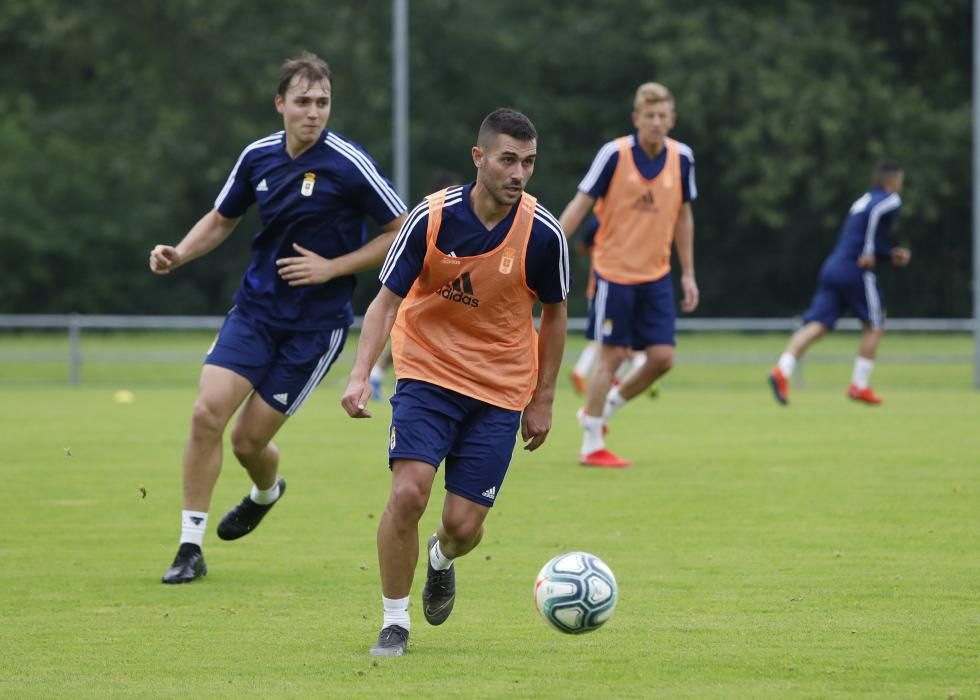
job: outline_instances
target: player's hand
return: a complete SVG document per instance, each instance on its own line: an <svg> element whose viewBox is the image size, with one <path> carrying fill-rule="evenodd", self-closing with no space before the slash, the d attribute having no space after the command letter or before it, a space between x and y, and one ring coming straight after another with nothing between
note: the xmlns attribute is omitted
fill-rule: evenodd
<svg viewBox="0 0 980 700"><path fill-rule="evenodd" d="M347 387L341 399L341 405L351 418L368 418L373 417L371 413L366 407L371 394L371 390L369 382L351 377Z"/></svg>
<svg viewBox="0 0 980 700"><path fill-rule="evenodd" d="M681 283L683 294L683 298L681 304L681 309L686 313L691 313L697 308L699 301L699 290L693 274L684 274L681 278Z"/></svg>
<svg viewBox="0 0 980 700"><path fill-rule="evenodd" d="M161 275L168 274L181 265L181 256L175 247L167 245L157 245L151 250L149 258L149 265L150 269L153 273Z"/></svg>
<svg viewBox="0 0 980 700"><path fill-rule="evenodd" d="M875 268L876 264L876 258L872 255L862 255L857 259L857 264L859 268L864 269L871 270Z"/></svg>
<svg viewBox="0 0 980 700"><path fill-rule="evenodd" d="M551 405L538 404L532 399L522 414L521 423L521 435L525 443L524 449L528 451L534 451L544 443L550 431L552 422L552 414Z"/></svg>
<svg viewBox="0 0 980 700"><path fill-rule="evenodd" d="M299 257L280 258L276 260L279 276L291 286L299 286L320 284L328 281L334 277L332 260L323 257L293 242L292 248L300 253Z"/></svg>
<svg viewBox="0 0 980 700"><path fill-rule="evenodd" d="M905 247L893 247L891 254L891 261L894 266L899 267L904 267L909 264L911 256L911 250Z"/></svg>

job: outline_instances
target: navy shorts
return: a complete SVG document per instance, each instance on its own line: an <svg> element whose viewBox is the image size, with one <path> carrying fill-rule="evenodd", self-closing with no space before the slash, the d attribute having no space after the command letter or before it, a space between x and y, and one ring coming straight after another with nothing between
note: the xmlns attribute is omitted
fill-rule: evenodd
<svg viewBox="0 0 980 700"><path fill-rule="evenodd" d="M831 329L846 310L850 308L856 317L873 329L883 328L885 322L884 301L877 284L875 273L871 271L853 272L847 274L837 273L833 270L823 269L820 274L816 291L810 305L803 317L804 323L814 321L821 323Z"/></svg>
<svg viewBox="0 0 980 700"><path fill-rule="evenodd" d="M407 379L398 381L390 402L392 406L392 421L389 433L389 465L396 459L418 460L433 465L435 469L445 460L445 487L450 493L491 508L499 494L512 457L521 418L521 411L501 408L423 381Z"/></svg>
<svg viewBox="0 0 980 700"><path fill-rule="evenodd" d="M342 351L347 335L346 327L319 331L295 331L276 327L243 312L236 307L228 313L205 359L205 363L226 368L246 378L267 404L288 416L294 414L317 386Z"/></svg>
<svg viewBox="0 0 980 700"><path fill-rule="evenodd" d="M641 350L651 345L675 345L675 325L676 319L675 298L670 274L651 282L635 284L619 284L605 280L595 272L596 290L590 308L587 337L600 339L603 344L626 347L636 350Z"/></svg>

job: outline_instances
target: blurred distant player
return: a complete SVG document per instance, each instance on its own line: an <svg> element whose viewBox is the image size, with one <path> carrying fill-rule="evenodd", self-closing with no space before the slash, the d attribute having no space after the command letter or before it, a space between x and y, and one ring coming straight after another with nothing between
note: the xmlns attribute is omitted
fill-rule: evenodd
<svg viewBox="0 0 980 700"><path fill-rule="evenodd" d="M581 352L571 372L572 385L577 394L585 394L587 390L588 380L593 366L598 356L600 344L595 341L591 325L587 325L585 335L588 342ZM590 307L594 300L595 282L591 264L591 255L595 237L599 224L598 216L590 216L581 227L575 238L575 250L577 254L589 256L590 264L589 276L586 288L586 294ZM646 354L642 351L633 351L629 363L621 366L614 383L618 385L618 378L633 369L639 368L646 360ZM651 397L655 397L659 394L656 384L650 387L649 393Z"/></svg>
<svg viewBox="0 0 980 700"><path fill-rule="evenodd" d="M798 361L810 345L831 330L846 309L850 308L863 324L863 332L847 395L851 399L873 405L880 404L882 400L869 386L878 346L885 329L885 307L874 270L878 262L888 262L897 267L906 267L912 255L907 247L891 247L888 241L888 234L900 210L904 175L901 165L893 160L883 160L874 168L872 188L853 203L843 224L836 246L821 267L817 289L810 306L803 318L804 325L793 334L775 368L770 371L768 380L777 402L788 405L789 382Z"/></svg>
<svg viewBox="0 0 980 700"><path fill-rule="evenodd" d="M404 217L405 205L362 147L326 128L332 105L332 78L327 64L311 53L284 62L274 103L285 128L255 141L243 150L210 211L175 246L158 245L150 252L150 270L165 275L215 249L234 231L249 207L257 203L263 228L252 240L252 261L234 298L234 303L206 357L183 457L183 508L180 547L162 582L175 585L192 581L207 573L202 547L213 490L221 470L223 434L234 413L241 407L230 441L235 455L254 483L249 494L224 515L216 530L220 539L234 540L253 531L285 492L286 482L279 474L279 449L271 440L310 395L341 352L353 317L351 303L355 272L379 265ZM383 232L368 243L364 229L367 216L378 222Z"/></svg>
<svg viewBox="0 0 980 700"><path fill-rule="evenodd" d="M497 109L484 119L471 152L477 171L476 182L435 192L411 211L381 270L382 288L366 313L353 370L341 403L351 417L367 417L368 373L390 332L397 380L388 439L391 491L377 534L384 615L381 632L370 653L376 656L402 656L410 634L409 598L419 552L419 522L429 501L437 471L444 461L445 494L439 526L426 545L427 575L421 597L423 612L429 624L441 625L452 612L456 593L454 561L474 549L483 538L485 518L499 496L512 456L518 428L527 450L537 450L550 432L556 381L562 358L567 326L566 300L569 281L567 241L556 219L525 190L537 157L537 132L527 116L510 109ZM533 307L541 302L540 335L534 331Z"/></svg>
<svg viewBox="0 0 980 700"><path fill-rule="evenodd" d="M580 456L580 464L603 467L625 467L631 463L606 449L604 439L605 423L628 401L644 391L673 366L676 312L671 272L671 247L675 244L681 268L682 310L692 312L697 307L699 294L695 278L693 245L694 225L691 203L696 197L693 152L688 146L667 137L676 120L673 95L661 84L645 82L635 93L632 117L634 132L603 145L560 218L564 231L574 231L600 199L599 225L592 256L596 289L588 321L595 338L602 342L598 361L589 384L585 410L581 420L584 433ZM618 387L613 386L613 377L631 350L643 350L648 361L628 374Z"/></svg>

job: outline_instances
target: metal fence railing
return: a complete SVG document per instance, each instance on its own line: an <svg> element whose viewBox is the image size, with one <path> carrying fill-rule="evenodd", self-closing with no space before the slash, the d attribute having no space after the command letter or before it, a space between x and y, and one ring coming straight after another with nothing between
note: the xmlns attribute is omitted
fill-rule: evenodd
<svg viewBox="0 0 980 700"><path fill-rule="evenodd" d="M0 314L0 331L63 330L67 333L67 350L45 356L0 350L0 362L45 359L67 360L69 384L78 384L84 356L82 349L82 333L87 330L117 331L152 330L217 330L224 320L224 316L157 316L64 314L38 315ZM678 331L768 333L793 331L799 324L799 319L791 318L679 318L677 322ZM888 319L889 330L917 333L962 333L974 331L974 319L941 319L908 318L904 319ZM843 319L837 328L846 331L855 331L861 329L856 319ZM584 331L587 318L570 318L569 329L573 331ZM357 317L353 328L358 329L362 320ZM155 355L150 351L143 351L148 357Z"/></svg>

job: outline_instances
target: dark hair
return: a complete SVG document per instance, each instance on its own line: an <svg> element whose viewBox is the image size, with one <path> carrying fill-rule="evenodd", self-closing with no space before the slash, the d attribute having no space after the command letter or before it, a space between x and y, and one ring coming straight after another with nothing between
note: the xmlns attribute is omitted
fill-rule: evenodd
<svg viewBox="0 0 980 700"><path fill-rule="evenodd" d="M500 133L525 142L536 140L538 135L533 123L523 114L515 110L507 108L498 108L492 112L483 120L478 133L478 145L485 148Z"/></svg>
<svg viewBox="0 0 980 700"><path fill-rule="evenodd" d="M872 181L875 186L883 186L887 181L903 171L902 165L899 161L892 159L882 159L876 165L872 174Z"/></svg>
<svg viewBox="0 0 980 700"><path fill-rule="evenodd" d="M312 84L321 82L325 80L332 85L330 69L327 63L311 52L305 51L297 57L287 59L282 65L277 93L283 98L294 78L298 76Z"/></svg>

